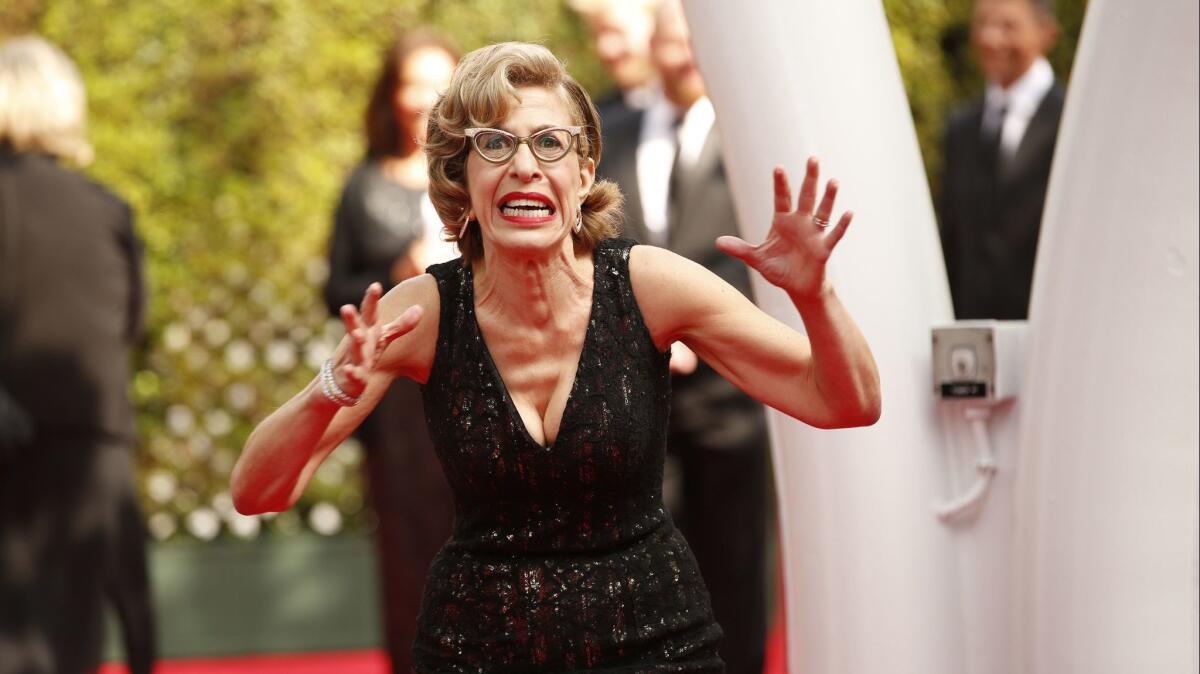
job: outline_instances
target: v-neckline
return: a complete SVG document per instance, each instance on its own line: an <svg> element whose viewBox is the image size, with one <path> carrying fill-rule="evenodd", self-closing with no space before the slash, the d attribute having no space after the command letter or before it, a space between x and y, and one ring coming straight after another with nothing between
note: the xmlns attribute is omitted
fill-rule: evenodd
<svg viewBox="0 0 1200 674"><path fill-rule="evenodd" d="M510 418L521 430L527 442L541 450L551 450L560 440L566 425L567 415L571 410L580 378L580 371L586 362L584 357L590 344L592 336L592 325L596 312L600 274L598 248L592 252L593 274L593 284L588 317L585 327L585 332L577 360L575 374L561 413L557 433L553 442L543 444L535 439L520 412L516 407L515 401L496 363L479 324L475 302L474 270L472 266L467 266L467 284L470 294L469 300L466 304L470 307L472 321L485 359L489 366L493 376L504 396ZM546 417L540 418L544 425Z"/></svg>

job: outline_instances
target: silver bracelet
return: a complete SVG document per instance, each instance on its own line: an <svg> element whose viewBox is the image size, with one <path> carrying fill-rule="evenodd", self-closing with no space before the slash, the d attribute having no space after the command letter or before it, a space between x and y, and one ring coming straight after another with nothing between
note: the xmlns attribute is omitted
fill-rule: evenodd
<svg viewBox="0 0 1200 674"><path fill-rule="evenodd" d="M360 397L351 396L344 391L337 383L332 371L332 359L327 359L322 365L319 376L321 385L322 392L326 398L335 404L341 407L352 407L356 405L360 402Z"/></svg>

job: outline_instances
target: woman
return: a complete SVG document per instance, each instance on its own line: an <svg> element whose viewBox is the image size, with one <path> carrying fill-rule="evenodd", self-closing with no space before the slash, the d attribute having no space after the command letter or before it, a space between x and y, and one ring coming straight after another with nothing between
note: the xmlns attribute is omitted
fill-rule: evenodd
<svg viewBox="0 0 1200 674"><path fill-rule="evenodd" d="M380 72L367 107L366 124L367 156L347 180L336 213L330 248L330 276L325 288L325 300L335 316L342 305L359 301L369 284L379 282L387 289L422 272L427 265L456 257L456 250L440 236L442 225L428 198L427 160L419 145L424 142L429 111L449 83L458 53L447 41L429 32L410 32L385 49ZM369 502L377 517L376 541L379 554L384 629L393 672L411 672L410 654L420 605L420 591L430 562L450 534L453 518L453 502L423 422L420 387L412 380L397 380L355 433L365 446Z"/></svg>
<svg viewBox="0 0 1200 674"><path fill-rule="evenodd" d="M367 147L366 157L348 179L338 205L330 251L331 272L324 296L335 315L343 304L357 302L370 282L379 282L388 288L420 273L429 264L456 256L439 249L441 225L427 200L428 179L426 155L421 151L429 112L440 93L446 89L458 55L450 43L430 32L411 32L384 50L382 65L367 107L365 128Z"/></svg>
<svg viewBox="0 0 1200 674"><path fill-rule="evenodd" d="M782 170L775 173L775 217L769 237L757 247L730 236L717 243L790 293L808 328L809 339L770 318L711 273L665 250L612 239L621 198L613 185L593 180L601 149L597 114L586 94L544 47L510 43L479 49L464 58L430 118L428 146L432 199L463 254L462 260L436 265L381 297L380 286L369 287L360 310L341 308L349 335L315 381L261 424L250 437L232 477L235 502L242 512L282 511L293 503L322 460L358 424L393 379L402 375L423 383L428 426L456 499L455 532L430 569L413 657L419 671L556 671L605 668L644 671L722 671L715 645L721 636L693 558L662 506L661 489L671 342L681 340L753 397L821 428L870 424L879 414L878 376L869 349L824 276L825 261L851 221L848 213L826 232L837 186L830 183L815 213L817 165L811 160L795 212Z"/></svg>

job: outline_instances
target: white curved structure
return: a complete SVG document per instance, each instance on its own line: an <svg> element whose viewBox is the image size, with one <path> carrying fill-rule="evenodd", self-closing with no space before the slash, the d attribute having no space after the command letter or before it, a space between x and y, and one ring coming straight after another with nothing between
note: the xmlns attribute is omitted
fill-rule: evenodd
<svg viewBox="0 0 1200 674"><path fill-rule="evenodd" d="M771 219L771 168L782 163L798 188L808 154L822 158L824 176L837 176L843 185L839 204L855 209L857 219L831 260L832 280L874 348L884 386L883 418L875 427L850 431L818 431L773 413L771 419L786 571L790 670L799 674L960 674L969 671L969 647L955 540L960 534L936 521L932 505L953 495L930 380L930 325L949 322L952 312L924 171L883 10L878 0L795 0L742 4L719 0L688 0L685 4L698 59L715 106L744 238L760 241ZM786 296L756 279L759 305L795 327L800 321Z"/></svg>
<svg viewBox="0 0 1200 674"><path fill-rule="evenodd" d="M1196 0L1091 0L1071 82L1044 219L1031 306L1030 350L1019 435L1022 458L1017 480L1017 539L1013 628L1019 672L1043 674L1196 673L1200 623L1198 567L1198 421L1200 289L1197 252L1200 242L1198 100L1198 6Z"/></svg>

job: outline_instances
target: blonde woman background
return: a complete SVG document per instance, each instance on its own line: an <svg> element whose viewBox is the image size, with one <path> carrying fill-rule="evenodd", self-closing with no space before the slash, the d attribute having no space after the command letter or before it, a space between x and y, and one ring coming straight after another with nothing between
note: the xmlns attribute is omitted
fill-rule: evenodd
<svg viewBox="0 0 1200 674"><path fill-rule="evenodd" d="M146 560L145 530L133 483L134 412L127 396L130 349L142 335L144 301L140 245L126 202L62 164L88 164L93 152L85 137L87 99L76 67L62 51L38 37L22 37L0 44L0 399L0 490L0 674L81 674L98 668L103 634L102 607L111 602L121 623L127 660L132 674L147 674L153 666L155 643Z"/></svg>

